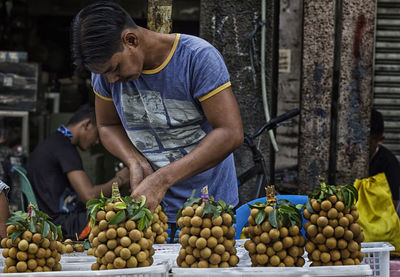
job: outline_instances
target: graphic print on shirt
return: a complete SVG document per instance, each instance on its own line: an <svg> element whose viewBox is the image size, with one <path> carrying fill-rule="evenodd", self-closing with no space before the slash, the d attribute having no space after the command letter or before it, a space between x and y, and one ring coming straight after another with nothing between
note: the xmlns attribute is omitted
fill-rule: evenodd
<svg viewBox="0 0 400 277"><path fill-rule="evenodd" d="M186 148L190 150L194 148L189 146L197 144L206 134L201 128L200 122L204 119L192 102L173 99L163 99L160 93L156 91L144 90L138 90L133 87L124 87L121 97L122 108L122 112L125 119L126 130L127 134L131 141L155 166L160 167L164 166L182 157L187 153Z"/></svg>

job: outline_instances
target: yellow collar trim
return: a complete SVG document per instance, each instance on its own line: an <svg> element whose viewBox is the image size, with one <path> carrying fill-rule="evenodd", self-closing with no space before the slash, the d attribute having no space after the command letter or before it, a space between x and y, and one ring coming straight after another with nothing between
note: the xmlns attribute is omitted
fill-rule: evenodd
<svg viewBox="0 0 400 277"><path fill-rule="evenodd" d="M154 74L159 72L168 64L172 57L175 51L178 44L179 40L181 34L176 34L176 37L172 48L168 56L160 66L154 69L148 70L144 70L143 69L142 74Z"/></svg>

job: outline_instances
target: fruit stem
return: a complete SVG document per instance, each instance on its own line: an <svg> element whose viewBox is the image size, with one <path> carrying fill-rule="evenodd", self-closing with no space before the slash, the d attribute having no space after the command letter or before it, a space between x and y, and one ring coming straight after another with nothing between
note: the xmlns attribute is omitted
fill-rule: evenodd
<svg viewBox="0 0 400 277"><path fill-rule="evenodd" d="M119 189L118 184L117 182L113 182L112 185L112 199L115 200L120 199L121 197Z"/></svg>
<svg viewBox="0 0 400 277"><path fill-rule="evenodd" d="M208 190L208 186L206 186L201 189L201 194L202 202L207 202L209 199Z"/></svg>
<svg viewBox="0 0 400 277"><path fill-rule="evenodd" d="M265 187L267 203L270 205L270 204L274 206L276 205L277 201L275 196L275 192L274 185L270 185L272 186L267 186Z"/></svg>

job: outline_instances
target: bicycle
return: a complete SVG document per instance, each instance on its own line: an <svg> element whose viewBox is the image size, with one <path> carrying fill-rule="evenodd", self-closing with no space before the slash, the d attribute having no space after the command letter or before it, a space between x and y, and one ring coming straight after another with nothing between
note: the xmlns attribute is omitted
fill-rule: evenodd
<svg viewBox="0 0 400 277"><path fill-rule="evenodd" d="M251 149L252 156L254 165L238 176L238 187L240 187L251 179L256 176L256 193L255 198L259 198L263 189L270 183L269 175L269 171L265 160L263 155L254 142L254 139L261 135L265 131L267 131L275 129L282 125L286 125L291 122L290 119L294 117L300 113L299 109L292 109L268 121L255 132L252 134L244 134L244 145Z"/></svg>

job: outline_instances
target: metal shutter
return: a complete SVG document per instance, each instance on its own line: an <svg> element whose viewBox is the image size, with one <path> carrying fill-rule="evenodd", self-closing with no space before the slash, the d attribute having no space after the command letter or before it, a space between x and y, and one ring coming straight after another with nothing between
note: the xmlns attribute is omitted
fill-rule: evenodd
<svg viewBox="0 0 400 277"><path fill-rule="evenodd" d="M400 0L378 0L377 3L375 56L374 79L374 107L383 114L385 122L385 138L384 145L394 153L400 161Z"/></svg>

